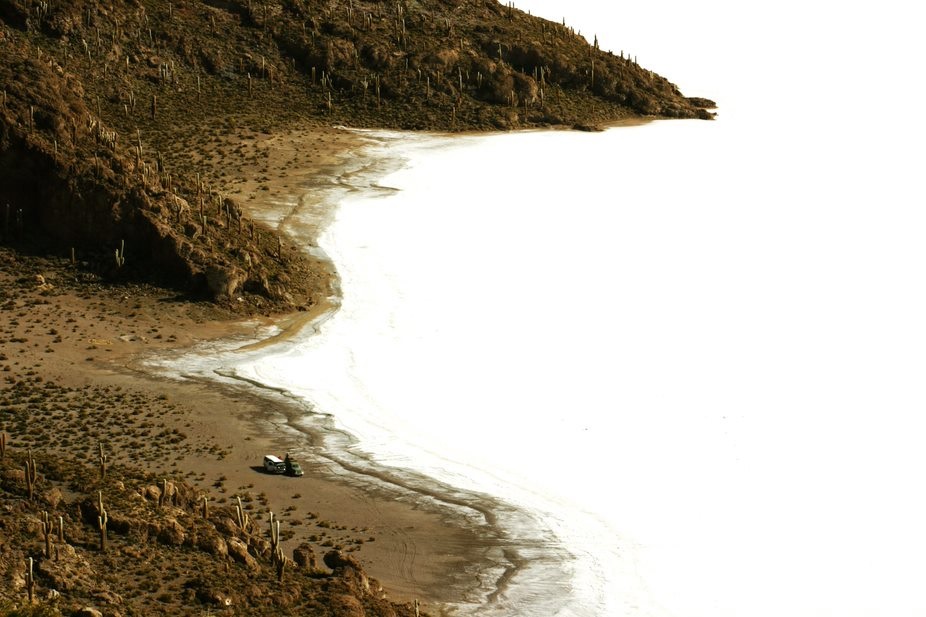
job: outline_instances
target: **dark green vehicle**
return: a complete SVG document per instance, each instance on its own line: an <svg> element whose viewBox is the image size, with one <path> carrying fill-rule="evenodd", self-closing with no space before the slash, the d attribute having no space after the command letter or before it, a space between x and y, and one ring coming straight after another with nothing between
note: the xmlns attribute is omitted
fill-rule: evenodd
<svg viewBox="0 0 926 617"><path fill-rule="evenodd" d="M304 475L304 473L299 463L295 461L287 454L284 461L284 474L295 477L300 477Z"/></svg>

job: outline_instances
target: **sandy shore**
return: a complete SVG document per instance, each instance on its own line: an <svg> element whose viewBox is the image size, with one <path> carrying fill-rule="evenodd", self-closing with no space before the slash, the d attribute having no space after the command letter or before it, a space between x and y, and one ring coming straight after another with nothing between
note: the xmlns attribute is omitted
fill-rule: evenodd
<svg viewBox="0 0 926 617"><path fill-rule="evenodd" d="M207 491L220 504L241 495L259 519L272 510L283 519L286 550L308 540L322 554L334 546L353 553L396 601L422 600L424 608L439 614L439 604L458 600L465 590L473 591L473 566L484 560L495 544L491 536L473 525L473 512L451 508L376 476L347 469L329 458L312 454L320 436L284 430L288 418L301 412L291 401L262 395L254 388L224 386L211 381L175 381L146 370L143 358L169 353L209 341L258 339L268 326L296 330L333 307L320 305L315 312L232 321L207 303L178 302L169 291L142 286L109 286L88 284L81 273L57 262L19 257L4 249L0 254L0 308L4 314L0 367L8 385L34 379L80 393L95 404L97 420L81 423L71 416L48 413L36 419L42 430L25 432L6 425L13 446L30 446L47 455L75 455L72 439L78 438L87 454L101 441L110 453L110 466L139 465L159 477L182 478ZM283 134L238 136L237 154L227 159L229 193L257 218L269 220L288 201L302 199L305 189L323 181L357 151L363 138L337 129L311 129ZM259 470L264 453L299 452L306 474L301 478L266 475ZM317 232L331 214L319 207Z"/></svg>

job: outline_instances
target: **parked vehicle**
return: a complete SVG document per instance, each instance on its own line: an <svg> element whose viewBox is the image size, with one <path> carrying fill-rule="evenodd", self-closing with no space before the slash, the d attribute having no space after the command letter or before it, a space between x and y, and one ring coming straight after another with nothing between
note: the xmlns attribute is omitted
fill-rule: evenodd
<svg viewBox="0 0 926 617"><path fill-rule="evenodd" d="M300 477L304 475L304 473L299 463L295 461L287 454L284 463L285 471L286 475L296 477Z"/></svg>
<svg viewBox="0 0 926 617"><path fill-rule="evenodd" d="M274 455L266 455L263 462L265 471L269 473L282 474L286 472L286 463Z"/></svg>

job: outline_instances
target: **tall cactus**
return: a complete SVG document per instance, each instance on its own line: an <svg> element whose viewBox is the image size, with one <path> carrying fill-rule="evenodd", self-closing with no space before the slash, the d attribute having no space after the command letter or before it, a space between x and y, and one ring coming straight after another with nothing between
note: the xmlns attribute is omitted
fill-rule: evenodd
<svg viewBox="0 0 926 617"><path fill-rule="evenodd" d="M239 528L243 531L247 531L250 523L249 515L245 511L240 496L237 496L237 500L236 511Z"/></svg>
<svg viewBox="0 0 926 617"><path fill-rule="evenodd" d="M124 250L125 246L125 241L121 240L120 244L120 248L115 250L115 257L116 267L119 268L123 267L125 264Z"/></svg>
<svg viewBox="0 0 926 617"><path fill-rule="evenodd" d="M32 501L34 497L34 492L37 474L35 461L30 447L28 453L28 457L25 466L25 478L27 486L28 496L29 501Z"/></svg>
<svg viewBox="0 0 926 617"><path fill-rule="evenodd" d="M269 518L272 558L276 561L278 550L280 547L280 521L274 517L274 513L270 510Z"/></svg>
<svg viewBox="0 0 926 617"><path fill-rule="evenodd" d="M99 453L98 457L99 461L100 477L101 481L105 479L107 467L106 468L108 458L104 451L102 441L99 444Z"/></svg>
<svg viewBox="0 0 926 617"><path fill-rule="evenodd" d="M165 503L173 486L171 482L166 479L162 479L162 486L158 500L158 507L161 508Z"/></svg>
<svg viewBox="0 0 926 617"><path fill-rule="evenodd" d="M285 569L287 564L287 558L283 553L283 549L279 546L274 554L274 560L276 564L277 577L279 582L282 582L284 574Z"/></svg>
<svg viewBox="0 0 926 617"><path fill-rule="evenodd" d="M45 545L45 555L46 559L51 559L51 537L53 528L53 524L51 522L47 511L43 511L43 519L41 524Z"/></svg>
<svg viewBox="0 0 926 617"><path fill-rule="evenodd" d="M98 501L98 530L100 535L99 542L100 551L105 553L107 546L107 538L108 514L103 505L102 491L100 491Z"/></svg>
<svg viewBox="0 0 926 617"><path fill-rule="evenodd" d="M33 557L28 557L28 571L26 575L26 588L28 601L31 605L34 601L35 587L34 566Z"/></svg>

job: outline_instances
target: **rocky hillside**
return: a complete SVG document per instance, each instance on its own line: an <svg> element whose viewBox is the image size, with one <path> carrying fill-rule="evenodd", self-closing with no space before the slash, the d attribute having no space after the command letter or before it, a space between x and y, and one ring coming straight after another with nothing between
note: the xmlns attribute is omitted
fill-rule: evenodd
<svg viewBox="0 0 926 617"><path fill-rule="evenodd" d="M413 605L391 603L378 583L367 576L356 558L335 548L319 556L307 542L286 555L282 549L280 523L263 516L251 495L227 503L182 481L159 480L133 469L107 470L103 462L96 470L65 456L42 458L7 446L5 434L0 433L0 574L0 615L165 616L210 614L214 611L237 615L313 615L331 617L410 617L417 614ZM21 383L8 390L14 393L31 389L35 384Z"/></svg>
<svg viewBox="0 0 926 617"><path fill-rule="evenodd" d="M493 0L401 0L394 2L358 0L118 0L102 3L80 0L0 0L0 242L28 251L55 254L112 278L142 279L218 299L261 297L283 308L310 304L329 291L316 263L286 250L274 235L249 221L237 204L221 196L222 184L189 162L207 147L206 137L241 129L269 131L294 123L455 131L566 125L584 128L632 115L711 119L712 101L684 97L673 84L623 56L599 49L564 25L531 16Z"/></svg>

